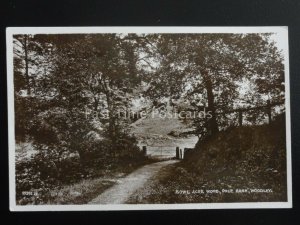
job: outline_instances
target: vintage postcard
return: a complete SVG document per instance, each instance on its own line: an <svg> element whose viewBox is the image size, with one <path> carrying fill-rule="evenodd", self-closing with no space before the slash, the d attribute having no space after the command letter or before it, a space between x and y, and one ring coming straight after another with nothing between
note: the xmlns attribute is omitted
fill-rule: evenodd
<svg viewBox="0 0 300 225"><path fill-rule="evenodd" d="M10 210L15 211L121 210L204 209L249 208L292 208L290 110L288 35L288 27L39 27L7 28L7 56Z"/></svg>

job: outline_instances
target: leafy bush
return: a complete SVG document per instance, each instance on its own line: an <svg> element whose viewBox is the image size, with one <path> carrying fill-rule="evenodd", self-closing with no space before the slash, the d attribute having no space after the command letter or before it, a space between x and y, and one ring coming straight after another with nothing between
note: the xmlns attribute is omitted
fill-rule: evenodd
<svg viewBox="0 0 300 225"><path fill-rule="evenodd" d="M30 159L25 160L16 162L16 196L18 204L26 204L31 203L38 204L43 202L49 197L50 191L53 187L60 185L64 183L70 183L75 181L82 176L81 168L79 158L76 154L72 153L64 152L59 152L55 149L44 146L43 147L39 146L40 148L38 154L32 155Z"/></svg>
<svg viewBox="0 0 300 225"><path fill-rule="evenodd" d="M137 166L141 164L145 163L146 159L137 146L135 138L129 136L125 134L118 139L115 145L112 145L110 140L86 141L79 145L77 151L72 150L54 145L50 147L42 144L34 144L39 153L32 155L29 159L16 162L16 194L17 204L45 204L51 197L51 190L66 184L72 184L86 178L92 178L102 176L108 170L126 170Z"/></svg>

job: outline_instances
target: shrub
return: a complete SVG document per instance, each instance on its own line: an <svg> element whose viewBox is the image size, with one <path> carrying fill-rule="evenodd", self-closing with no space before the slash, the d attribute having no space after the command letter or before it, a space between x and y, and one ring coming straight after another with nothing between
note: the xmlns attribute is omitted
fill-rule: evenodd
<svg viewBox="0 0 300 225"><path fill-rule="evenodd" d="M32 155L30 159L25 160L16 162L16 199L19 204L26 204L30 203L37 204L42 203L49 198L50 192L52 188L65 183L71 183L79 179L82 175L81 168L78 155L77 157L75 153L69 153L65 151L61 152L58 152L57 149L44 146L39 146L39 153Z"/></svg>

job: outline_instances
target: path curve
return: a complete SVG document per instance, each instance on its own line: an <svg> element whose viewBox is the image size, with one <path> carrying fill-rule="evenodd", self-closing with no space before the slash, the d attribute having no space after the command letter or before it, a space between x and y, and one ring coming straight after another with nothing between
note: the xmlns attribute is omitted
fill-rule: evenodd
<svg viewBox="0 0 300 225"><path fill-rule="evenodd" d="M178 160L167 160L169 161L164 161L143 166L143 167L138 169L125 177L120 179L118 183L105 191L93 200L88 203L90 204L122 204L126 202L133 193L144 186L147 181L157 173L158 173L161 168L174 163L178 162Z"/></svg>

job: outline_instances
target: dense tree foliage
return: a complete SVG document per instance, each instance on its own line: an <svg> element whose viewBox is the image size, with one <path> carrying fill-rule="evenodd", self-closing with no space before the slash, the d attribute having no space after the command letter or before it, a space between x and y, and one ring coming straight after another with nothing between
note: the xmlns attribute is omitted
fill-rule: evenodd
<svg viewBox="0 0 300 225"><path fill-rule="evenodd" d="M284 75L283 60L274 43L270 38L271 34L171 34L167 35L158 35L150 37L155 40L153 44L157 50L156 53L159 64L159 68L152 78L151 87L153 97L165 95L175 98L179 96L183 96L190 101L190 104L195 106L198 111L206 108L213 115L208 121L197 118L195 122L199 132L204 129L211 134L216 133L224 123L226 119L217 115L240 107L251 106L255 106L266 103L266 99L273 101L282 101L284 97ZM252 89L248 89L251 85ZM244 92L243 96L240 95Z"/></svg>
<svg viewBox="0 0 300 225"><path fill-rule="evenodd" d="M270 38L271 34L141 34L70 34L68 35L16 35L14 39L15 61L14 59L16 101L17 137L25 138L26 134L37 135L44 141L62 142L66 144L68 149L76 149L87 140L86 135L91 131L109 138L113 147L118 141L118 136L126 130L128 120L121 119L116 115L121 109L130 110L130 102L134 92L142 82L148 84L148 88L143 91L145 95L150 96L155 102L164 96L173 99L185 98L196 111L206 110L211 112L212 118L195 119L196 130L198 134L205 133L216 133L222 126L226 126L226 112L242 106L254 106L263 104L267 99L273 102L284 100L284 87L283 58ZM108 115L91 119L87 114L88 110ZM48 137L43 139L43 134ZM81 150L76 150L81 154Z"/></svg>
<svg viewBox="0 0 300 225"><path fill-rule="evenodd" d="M62 182L66 176L73 180L86 175L84 171L90 165L101 167L116 162L125 162L131 165L137 157L142 160L142 154L137 145L137 140L129 132L129 125L137 119L128 117L129 113L133 111L133 99L152 99L152 104L146 102L140 111L171 104L174 110L202 113L210 112L208 117L190 117L195 134L200 138L214 135L220 130L230 126L234 110L247 107L258 107L266 104L267 100L271 103L284 101L284 75L283 58L272 40L272 34L47 34L25 35L14 35L14 70L15 122L16 142L21 143L32 143L37 153L32 155L31 163L27 161L17 164L18 192L42 186L48 190L56 182ZM265 117L265 113L255 111L245 113L245 117L251 125ZM38 183L32 183L31 179L36 179Z"/></svg>

